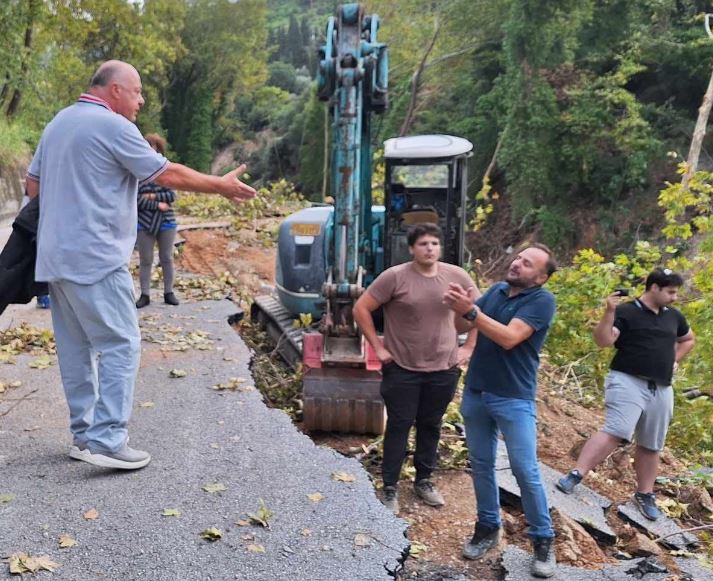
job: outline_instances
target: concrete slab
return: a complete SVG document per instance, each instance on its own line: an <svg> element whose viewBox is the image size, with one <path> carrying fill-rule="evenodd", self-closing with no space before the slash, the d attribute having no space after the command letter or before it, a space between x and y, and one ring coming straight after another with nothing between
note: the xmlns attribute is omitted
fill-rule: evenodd
<svg viewBox="0 0 713 581"><path fill-rule="evenodd" d="M144 335L167 343L144 343L130 430L132 445L152 452L153 462L138 472L111 471L68 459L70 438L57 364L45 369L30 368L31 356L19 355L16 364L0 366L0 381L22 380L23 386L4 393L0 419L0 495L13 494L14 500L0 503L0 558L22 550L36 556L46 554L62 565L51 577L59 581L85 581L89 579L172 581L204 581L229 579L343 581L390 579L408 545L405 522L389 513L376 498L369 477L358 462L316 445L297 430L283 412L266 408L258 391L251 390L250 352L226 321L236 308L226 301L207 301L173 307L153 304L142 311ZM272 513L269 529L237 523L258 510L261 498ZM200 539L200 533L211 526L222 530L223 538L213 543ZM72 536L80 544L70 549L59 549L58 539L63 533ZM336 470L354 474L357 480L348 484L330 477ZM209 483L222 483L226 490L210 494L201 488ZM239 389L216 391L213 386L232 381ZM92 507L99 513L96 520L86 520L82 515ZM169 379L171 369L186 370L186 377ZM163 509L178 509L180 516L162 517ZM8 577L8 565L0 561L0 579ZM321 500L307 498L320 492Z"/></svg>
<svg viewBox="0 0 713 581"><path fill-rule="evenodd" d="M613 545L616 541L616 534L606 521L605 512L611 505L611 501L583 485L578 486L573 494L567 495L558 490L554 484L564 475L543 464L539 463L540 469L543 481L548 497L550 508L555 508L584 527L601 542ZM496 464L498 472L498 482L503 500L511 504L520 505L520 490L514 475L511 471L505 443L500 439L498 446Z"/></svg>
<svg viewBox="0 0 713 581"><path fill-rule="evenodd" d="M688 578L693 581L713 581L713 569L704 566L695 558L685 558L677 557L675 560L677 565L683 574L688 575Z"/></svg>
<svg viewBox="0 0 713 581"><path fill-rule="evenodd" d="M636 559L616 565L608 566L598 570L576 568L565 565L558 565L555 576L549 578L555 581L631 581L635 579L643 579L647 581L666 581L668 573L649 573L639 577L628 571L634 571L643 559ZM506 572L505 581L522 581L539 579L530 575L529 571L531 558L530 554L515 546L508 546L502 557L502 563Z"/></svg>
<svg viewBox="0 0 713 581"><path fill-rule="evenodd" d="M625 504L617 507L618 514L638 527L650 533L656 538L673 534L659 542L663 545L674 549L681 550L695 545L699 543L698 537L690 533L684 533L680 527L672 520L664 516L656 521L651 521L647 519L641 514L632 501L630 501Z"/></svg>

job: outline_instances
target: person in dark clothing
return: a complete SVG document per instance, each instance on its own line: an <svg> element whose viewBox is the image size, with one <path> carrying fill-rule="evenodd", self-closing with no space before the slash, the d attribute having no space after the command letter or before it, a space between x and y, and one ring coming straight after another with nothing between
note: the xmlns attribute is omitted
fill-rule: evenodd
<svg viewBox="0 0 713 581"><path fill-rule="evenodd" d="M48 284L35 281L36 240L39 215L39 205L38 200L32 200L24 204L12 225L12 232L5 246L0 254L0 314L6 309L9 304L28 304L34 296L46 295L48 291Z"/></svg>
<svg viewBox="0 0 713 581"><path fill-rule="evenodd" d="M580 454L575 468L557 482L557 488L569 495L586 475L622 443L636 439L635 467L638 487L633 500L643 516L650 520L656 520L662 515L656 504L653 488L658 470L659 459L673 412L672 376L679 363L692 349L696 340L684 316L670 305L676 300L678 291L683 282L682 277L668 269L656 269L647 276L644 293L638 298L622 304L618 291L607 297L604 315L592 334L599 347L615 346L617 350L605 382L605 402L606 414L604 428L588 440Z"/></svg>
<svg viewBox="0 0 713 581"><path fill-rule="evenodd" d="M180 303L173 292L174 272L173 252L177 225L171 204L175 201L176 196L175 192L154 182L147 182L138 188L138 221L137 244L140 260L139 277L141 293L136 303L137 309L150 305L150 292L151 272L154 255L154 244L158 242L159 258L163 274L164 288L164 303L176 306ZM148 134L144 137L154 150L163 155L166 151L166 140L158 134Z"/></svg>

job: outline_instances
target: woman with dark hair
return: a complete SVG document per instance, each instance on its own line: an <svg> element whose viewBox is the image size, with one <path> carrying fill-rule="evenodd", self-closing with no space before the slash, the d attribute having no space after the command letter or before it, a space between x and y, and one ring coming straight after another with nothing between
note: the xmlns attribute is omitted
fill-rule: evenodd
<svg viewBox="0 0 713 581"><path fill-rule="evenodd" d="M163 271L164 287L164 302L173 306L180 304L173 291L174 274L173 251L177 225L171 205L175 200L175 192L154 182L150 182L138 187L138 221L137 244L140 260L139 277L141 294L136 303L137 308L146 307L150 302L150 284L154 253L154 243L158 241L159 261ZM154 150L165 156L166 140L158 134L148 134L144 137Z"/></svg>

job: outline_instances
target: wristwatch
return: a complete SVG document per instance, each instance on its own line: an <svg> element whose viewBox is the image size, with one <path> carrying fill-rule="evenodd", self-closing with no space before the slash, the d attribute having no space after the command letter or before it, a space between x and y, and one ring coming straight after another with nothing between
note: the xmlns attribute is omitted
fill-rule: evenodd
<svg viewBox="0 0 713 581"><path fill-rule="evenodd" d="M471 322L474 322L478 315L478 311L474 306L470 311L462 315L462 317Z"/></svg>

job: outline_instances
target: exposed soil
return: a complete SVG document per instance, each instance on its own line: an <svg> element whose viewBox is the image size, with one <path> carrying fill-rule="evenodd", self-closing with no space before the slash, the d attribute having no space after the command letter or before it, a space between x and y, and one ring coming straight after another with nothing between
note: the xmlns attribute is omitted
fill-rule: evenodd
<svg viewBox="0 0 713 581"><path fill-rule="evenodd" d="M414 496L410 483L402 482L400 489L401 516L411 523L408 535L412 541L425 547L418 556L407 560L402 579L446 579L463 575L471 579L489 580L503 578L497 552L480 562L466 562L460 556L463 542L472 535L475 511L472 481L467 469L439 471L433 479L448 503L444 508L436 509L424 505ZM194 230L181 233L186 240L178 263L179 269L192 273L217 276L227 271L235 277L243 287L253 293L274 282L274 249L265 248L263 243L250 232L217 230ZM602 424L602 411L585 408L574 401L573 395L541 386L538 404L539 457L542 462L562 472L570 469L583 443ZM554 515L558 531L557 552L560 561L579 567L598 568L603 562L613 562L614 547L598 547L591 537L577 526L571 527L558 515ZM626 501L632 494L635 482L630 447L623 447L616 451L587 481L588 486L611 499L614 503ZM502 511L507 542L528 549L525 518L519 509L507 507ZM368 443L368 437L330 434L312 434L314 441L348 454ZM684 466L668 453L664 453L662 461L661 475L674 475L683 473ZM635 533L615 515L609 514L609 523L620 536L627 538ZM369 469L376 475L378 466Z"/></svg>
<svg viewBox="0 0 713 581"><path fill-rule="evenodd" d="M236 277L242 287L254 293L258 292L263 284L273 284L274 280L275 257L274 250L256 246L251 232L242 232L241 242L227 235L225 231L220 229L182 231L181 236L186 240L178 261L178 268L195 274L219 276L226 271Z"/></svg>

